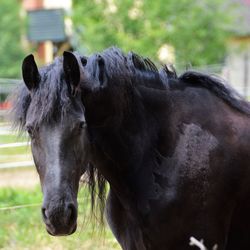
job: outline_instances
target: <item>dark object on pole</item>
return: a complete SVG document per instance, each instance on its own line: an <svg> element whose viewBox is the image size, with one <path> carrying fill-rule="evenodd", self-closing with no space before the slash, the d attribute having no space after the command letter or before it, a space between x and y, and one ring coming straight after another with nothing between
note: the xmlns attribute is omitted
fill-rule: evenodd
<svg viewBox="0 0 250 250"><path fill-rule="evenodd" d="M49 41L56 42L62 42L66 40L66 37L64 21L64 10L62 9L38 9L40 10L30 11L28 13L28 38L30 41L37 42Z"/></svg>

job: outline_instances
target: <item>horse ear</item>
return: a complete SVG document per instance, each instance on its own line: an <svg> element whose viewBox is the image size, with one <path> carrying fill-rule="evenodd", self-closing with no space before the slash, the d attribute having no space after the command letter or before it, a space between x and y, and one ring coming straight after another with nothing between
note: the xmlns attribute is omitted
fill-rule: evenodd
<svg viewBox="0 0 250 250"><path fill-rule="evenodd" d="M32 54L30 54L23 60L22 67L22 74L24 82L27 87L30 91L33 89L37 88L40 80L40 76L36 63Z"/></svg>
<svg viewBox="0 0 250 250"><path fill-rule="evenodd" d="M105 69L105 62L103 57L99 55L98 54L98 58L97 60L99 72L98 75L99 81L101 86L105 85L106 81L107 81L107 77Z"/></svg>
<svg viewBox="0 0 250 250"><path fill-rule="evenodd" d="M69 90L72 95L76 94L75 93L75 91L80 82L80 70L79 66L78 61L74 54L70 52L66 51L64 51L63 56L63 67L65 75L66 82L68 85Z"/></svg>

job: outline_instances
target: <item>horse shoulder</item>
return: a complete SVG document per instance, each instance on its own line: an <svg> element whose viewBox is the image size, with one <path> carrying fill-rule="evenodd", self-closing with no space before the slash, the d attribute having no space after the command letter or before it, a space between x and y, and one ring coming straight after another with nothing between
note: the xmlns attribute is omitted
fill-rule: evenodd
<svg viewBox="0 0 250 250"><path fill-rule="evenodd" d="M106 217L108 223L114 235L124 250L138 249L142 250L146 250L143 240L142 236L142 232L138 225L137 218L135 218L131 212L123 207L118 198L112 190L110 190L107 200L105 209Z"/></svg>

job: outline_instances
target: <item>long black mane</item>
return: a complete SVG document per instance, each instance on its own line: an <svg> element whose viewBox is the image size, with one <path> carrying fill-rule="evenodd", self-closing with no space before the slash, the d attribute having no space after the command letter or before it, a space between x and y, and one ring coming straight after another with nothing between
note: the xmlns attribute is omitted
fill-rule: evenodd
<svg viewBox="0 0 250 250"><path fill-rule="evenodd" d="M155 88L167 88L171 85L173 88L178 87L180 83L185 84L181 87L198 87L207 89L227 103L228 105L241 112L245 114L250 115L250 104L225 82L223 79L218 76L204 74L199 72L191 71L184 72L183 74L178 77L175 70L173 66L164 65L160 70L149 58L145 58L130 51L127 55L124 55L120 49L116 48L110 48L99 54L104 58L107 63L106 67L106 71L112 76L124 76L130 79L131 75L135 75L140 78L140 84L146 84L149 82L144 79L149 77L154 79L160 79L161 84L159 87L159 81L155 81L150 87Z"/></svg>
<svg viewBox="0 0 250 250"><path fill-rule="evenodd" d="M228 86L226 82L222 79L216 76L208 75L197 72L192 71L188 71L183 74L178 78L179 80L184 82L185 83L189 86L206 88L207 89L227 103L228 105L241 112L247 115L250 115L250 107L249 102L245 101L240 95L240 94L233 89Z"/></svg>
<svg viewBox="0 0 250 250"><path fill-rule="evenodd" d="M144 58L132 52L125 55L119 48L110 48L99 54L105 60L105 70L109 79L121 79L128 84L135 84L130 80L136 78L138 83L147 87L170 91L181 82L186 87L194 87L205 88L226 102L230 106L239 111L250 116L250 107L249 103L245 101L234 91L224 85L223 81L218 78L195 72L188 71L178 77L174 70L164 65L160 70L149 58ZM58 116L63 116L71 106L72 99L69 93L65 82L62 64L62 58L59 57L51 64L42 68L39 70L42 77L38 89L31 94L23 83L12 98L13 108L12 112L15 125L24 130L26 119L27 111L31 112L38 127L41 122L52 122L58 120ZM94 209L97 203L100 209L102 215L106 199L106 186L104 177L98 171L95 166L89 165L87 171L87 183L91 191L92 208ZM96 66L93 60L93 72Z"/></svg>

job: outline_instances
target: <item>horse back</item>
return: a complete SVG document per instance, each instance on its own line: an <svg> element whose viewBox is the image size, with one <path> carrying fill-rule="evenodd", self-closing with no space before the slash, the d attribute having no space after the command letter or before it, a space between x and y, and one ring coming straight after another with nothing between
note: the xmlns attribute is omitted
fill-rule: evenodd
<svg viewBox="0 0 250 250"><path fill-rule="evenodd" d="M180 91L173 92L174 107L175 111L172 112L171 125L167 127L176 128L171 130L173 142L172 155L181 138L186 135L187 139L182 143L186 143L186 147L193 147L195 151L191 157L198 158L197 161L201 161L201 159L208 152L208 157L206 162L210 172L216 180L219 177L226 182L231 182L230 192L238 197L250 195L250 116L233 108L223 100L212 93L208 90L203 88L190 88ZM204 166L205 164L200 162Z"/></svg>

